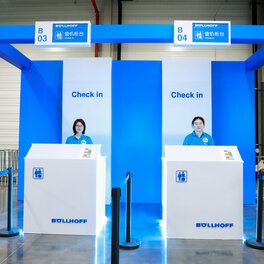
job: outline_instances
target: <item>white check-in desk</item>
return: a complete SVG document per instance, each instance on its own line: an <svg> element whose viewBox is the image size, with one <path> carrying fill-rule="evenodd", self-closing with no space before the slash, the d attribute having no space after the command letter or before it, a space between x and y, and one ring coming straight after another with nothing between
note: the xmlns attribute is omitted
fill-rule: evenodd
<svg viewBox="0 0 264 264"><path fill-rule="evenodd" d="M105 221L105 157L101 156L100 151L101 145L82 145L78 144L74 145L62 144L33 144L25 158L25 180L24 203L24 233L84 235L95 235L99 233Z"/></svg>
<svg viewBox="0 0 264 264"><path fill-rule="evenodd" d="M167 145L165 148L165 157L162 158L163 164L162 194L163 216L166 238L172 238L195 239L242 239L243 231L243 162L236 146L181 146Z"/></svg>

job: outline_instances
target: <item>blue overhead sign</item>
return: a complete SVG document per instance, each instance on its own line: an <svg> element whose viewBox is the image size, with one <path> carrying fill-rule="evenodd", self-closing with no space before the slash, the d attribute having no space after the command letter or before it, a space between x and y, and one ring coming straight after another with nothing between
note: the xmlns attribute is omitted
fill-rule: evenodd
<svg viewBox="0 0 264 264"><path fill-rule="evenodd" d="M87 43L88 27L87 23L54 23L53 25L52 38L52 42L55 43L79 43Z"/></svg>
<svg viewBox="0 0 264 264"><path fill-rule="evenodd" d="M56 46L56 47L60 46L67 47L67 46L74 47L87 47L91 46L91 23L88 21L77 21L79 22L74 21L68 22L62 21L60 22L36 22L35 31L35 45L42 46Z"/></svg>
<svg viewBox="0 0 264 264"><path fill-rule="evenodd" d="M192 23L193 42L201 43L205 42L214 43L227 43L229 34L228 35L229 24L227 23L220 23L222 24L216 23Z"/></svg>
<svg viewBox="0 0 264 264"><path fill-rule="evenodd" d="M226 46L231 45L231 39L230 22L226 22L222 21L221 22L213 21L174 21L174 45L177 46Z"/></svg>

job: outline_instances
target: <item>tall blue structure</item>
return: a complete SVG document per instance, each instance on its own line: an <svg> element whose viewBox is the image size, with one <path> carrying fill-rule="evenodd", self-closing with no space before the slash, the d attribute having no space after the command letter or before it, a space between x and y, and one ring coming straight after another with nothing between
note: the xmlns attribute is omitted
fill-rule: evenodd
<svg viewBox="0 0 264 264"><path fill-rule="evenodd" d="M112 74L112 186L122 183L126 170L133 171L133 201L140 203L161 203L161 155L162 151L161 138L161 128L162 124L161 115L161 82L161 61L113 61ZM34 43L34 26L0 26L0 56L7 61L22 71L21 90L19 149L19 199L23 199L23 188L24 158L32 143L61 143L62 95L62 61L31 61L12 46L10 44ZM255 203L255 142L254 71L264 65L264 47L244 61L240 62L223 62L217 61L212 63L212 93L213 133L215 140L222 145L237 145L244 161L244 203ZM92 43L173 43L173 25L92 25ZM264 43L264 26L232 26L232 44L257 44Z"/></svg>

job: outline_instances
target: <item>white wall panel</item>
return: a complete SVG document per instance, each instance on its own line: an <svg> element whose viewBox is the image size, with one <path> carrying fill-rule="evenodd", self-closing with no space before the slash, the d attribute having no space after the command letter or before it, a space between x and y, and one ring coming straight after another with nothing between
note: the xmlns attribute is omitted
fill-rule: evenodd
<svg viewBox="0 0 264 264"><path fill-rule="evenodd" d="M32 44L16 44L18 45L14 45L18 50L30 59L33 60L63 60L64 58L81 57L93 57L94 55L94 45L93 45L89 48L39 48Z"/></svg>
<svg viewBox="0 0 264 264"><path fill-rule="evenodd" d="M6 62L0 58L0 149L17 148L18 144L18 136L19 114L20 87L20 70L19 70Z"/></svg>
<svg viewBox="0 0 264 264"><path fill-rule="evenodd" d="M0 16L0 24L33 24L37 21L72 20L91 20L93 23L95 18L95 13L92 5L90 0L28 0L14 0L10 1L1 1ZM101 8L101 4L102 0L96 0L99 8Z"/></svg>
<svg viewBox="0 0 264 264"><path fill-rule="evenodd" d="M160 60L165 57L207 57L213 60L228 61L239 61L247 59L251 54L251 45L233 45L228 48L218 49L210 48L212 49L204 48L189 48L175 47L169 44L122 44L122 60Z"/></svg>
<svg viewBox="0 0 264 264"><path fill-rule="evenodd" d="M235 25L244 24L251 24L251 8L249 0L163 0L133 0L135 1L123 2L123 24L173 24L173 20L224 20L231 21L231 24ZM130 60L134 59L139 60L159 60L165 57L193 57L208 57L217 60L243 60L249 57L251 53L251 45L234 45L228 49L220 49L190 48L178 49L168 44L146 44L142 45L134 44L126 44L122 46L122 59L126 60ZM117 23L117 5L115 0L114 2L113 13L115 23Z"/></svg>

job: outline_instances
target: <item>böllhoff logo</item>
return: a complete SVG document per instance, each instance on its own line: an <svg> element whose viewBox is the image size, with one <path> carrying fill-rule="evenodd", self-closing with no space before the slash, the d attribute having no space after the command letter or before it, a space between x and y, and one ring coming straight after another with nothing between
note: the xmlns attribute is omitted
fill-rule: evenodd
<svg viewBox="0 0 264 264"><path fill-rule="evenodd" d="M55 223L70 224L83 224L87 223L88 220L86 219L78 219L62 218L52 218L51 221L51 223Z"/></svg>
<svg viewBox="0 0 264 264"><path fill-rule="evenodd" d="M196 223L196 228L232 228L234 227L234 223Z"/></svg>
<svg viewBox="0 0 264 264"><path fill-rule="evenodd" d="M44 179L44 168L40 167L34 167L33 170L33 179Z"/></svg>
<svg viewBox="0 0 264 264"><path fill-rule="evenodd" d="M186 170L177 170L176 173L176 182L179 183L186 183L188 180L188 175Z"/></svg>

